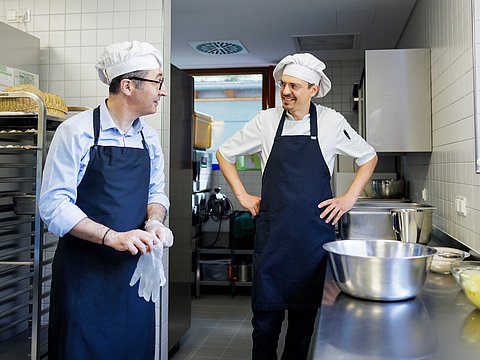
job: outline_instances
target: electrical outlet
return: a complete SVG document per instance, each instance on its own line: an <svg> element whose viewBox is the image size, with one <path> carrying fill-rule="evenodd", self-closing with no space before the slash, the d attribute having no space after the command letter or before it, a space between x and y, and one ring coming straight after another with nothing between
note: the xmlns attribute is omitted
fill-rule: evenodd
<svg viewBox="0 0 480 360"><path fill-rule="evenodd" d="M31 10L29 9L18 9L20 10L13 9L9 9L11 10L7 10L6 19L7 22L14 23L18 23L22 22L26 23L31 21Z"/></svg>
<svg viewBox="0 0 480 360"><path fill-rule="evenodd" d="M30 22L31 20L31 10L29 9L22 9L21 12L23 15L23 22Z"/></svg>
<svg viewBox="0 0 480 360"><path fill-rule="evenodd" d="M13 9L9 9L11 10L7 10L6 19L7 22L17 22L17 11Z"/></svg>
<svg viewBox="0 0 480 360"><path fill-rule="evenodd" d="M425 188L423 188L421 194L422 200L425 204L427 201L427 189Z"/></svg>

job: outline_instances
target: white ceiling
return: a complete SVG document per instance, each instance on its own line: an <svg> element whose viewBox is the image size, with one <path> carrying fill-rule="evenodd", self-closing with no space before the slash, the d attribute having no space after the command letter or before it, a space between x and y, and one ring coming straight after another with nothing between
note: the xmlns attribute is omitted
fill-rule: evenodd
<svg viewBox="0 0 480 360"><path fill-rule="evenodd" d="M171 60L173 64L182 69L261 66L274 65L285 56L298 52L292 37L294 35L344 34L360 33L358 50L335 50L309 51L322 60L342 60L363 58L365 49L376 49L395 48L402 31L417 0L172 0L172 49ZM200 54L187 44L192 41L217 41L220 40L240 40L249 52L248 54L219 55Z"/></svg>

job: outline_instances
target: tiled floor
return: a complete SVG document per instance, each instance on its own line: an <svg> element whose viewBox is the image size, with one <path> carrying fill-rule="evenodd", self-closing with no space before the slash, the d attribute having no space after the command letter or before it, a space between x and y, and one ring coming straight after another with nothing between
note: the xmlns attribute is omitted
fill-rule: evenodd
<svg viewBox="0 0 480 360"><path fill-rule="evenodd" d="M250 295L237 295L233 296L220 294L202 294L201 298L192 300L192 327L182 339L178 350L170 354L170 360L208 360L214 359L245 360L251 359L252 342L251 337L252 327L251 323L252 313L250 307ZM283 329L278 348L283 349Z"/></svg>

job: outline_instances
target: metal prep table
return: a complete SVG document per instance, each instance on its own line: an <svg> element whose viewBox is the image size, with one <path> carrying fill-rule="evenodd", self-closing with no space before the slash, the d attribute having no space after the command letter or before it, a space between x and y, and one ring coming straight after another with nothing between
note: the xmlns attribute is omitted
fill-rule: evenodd
<svg viewBox="0 0 480 360"><path fill-rule="evenodd" d="M465 360L476 360L480 358L480 313L466 297L451 275L443 275L429 272L425 285L420 294L413 299L397 302L382 302L363 300L351 297L340 291L334 281L331 273L328 268L321 309L318 316L308 359L323 360L400 360L417 359L440 360L460 359Z"/></svg>

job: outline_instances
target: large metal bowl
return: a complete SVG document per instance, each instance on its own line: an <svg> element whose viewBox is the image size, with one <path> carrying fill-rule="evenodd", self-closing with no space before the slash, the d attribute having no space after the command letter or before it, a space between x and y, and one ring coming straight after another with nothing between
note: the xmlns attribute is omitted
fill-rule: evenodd
<svg viewBox="0 0 480 360"><path fill-rule="evenodd" d="M383 199L399 199L404 197L405 193L405 183L403 179L396 180L394 179L371 179L370 183L372 194L374 198Z"/></svg>
<svg viewBox="0 0 480 360"><path fill-rule="evenodd" d="M364 299L386 301L395 301L408 299L417 295L423 287L431 264L432 258L436 251L434 248L419 244L407 243L391 240L341 240L323 244L324 249L328 252L332 273L337 284L342 291L352 296Z"/></svg>

